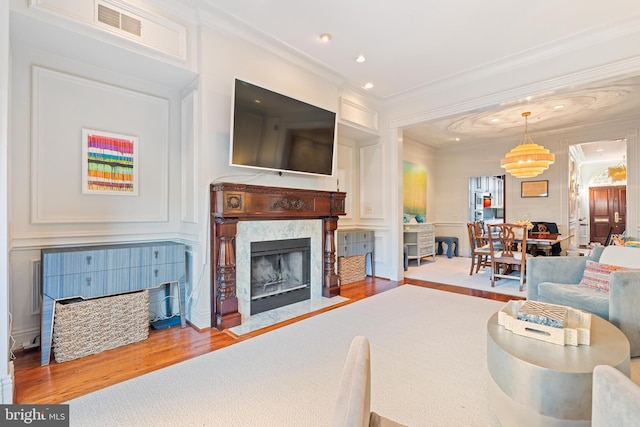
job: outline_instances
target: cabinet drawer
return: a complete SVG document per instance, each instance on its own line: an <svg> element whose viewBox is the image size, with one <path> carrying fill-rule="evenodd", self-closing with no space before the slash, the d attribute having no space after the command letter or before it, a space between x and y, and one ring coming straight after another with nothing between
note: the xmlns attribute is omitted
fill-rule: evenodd
<svg viewBox="0 0 640 427"><path fill-rule="evenodd" d="M358 243L354 245L354 251L355 251L354 255L360 255L368 253L373 251L373 245L369 242L361 242L363 243Z"/></svg>
<svg viewBox="0 0 640 427"><path fill-rule="evenodd" d="M365 231L357 233L357 242L365 243L369 243L373 242L374 236L373 232L371 231Z"/></svg>
<svg viewBox="0 0 640 427"><path fill-rule="evenodd" d="M355 243L348 243L350 244L346 244L340 245L337 256L352 256L357 254L357 248Z"/></svg>
<svg viewBox="0 0 640 427"><path fill-rule="evenodd" d="M132 266L156 265L179 262L183 262L185 258L185 247L181 244L177 244L173 245L148 245L131 248Z"/></svg>
<svg viewBox="0 0 640 427"><path fill-rule="evenodd" d="M82 273L89 273L116 268L127 268L130 264L130 252L128 247L108 250L100 249L80 251L66 251L50 253L46 253L43 257L43 277L47 277L55 275L62 276L69 274Z"/></svg>
<svg viewBox="0 0 640 427"><path fill-rule="evenodd" d="M339 244L336 249L337 255L338 256L336 257L347 256L348 250L349 245L343 244Z"/></svg>
<svg viewBox="0 0 640 427"><path fill-rule="evenodd" d="M338 232L337 236L337 240L336 244L343 245L348 244L353 242L354 238L354 234L350 232Z"/></svg>
<svg viewBox="0 0 640 427"><path fill-rule="evenodd" d="M346 231L338 232L337 237L337 241L336 243L340 245L367 242L373 242L374 238L374 232L370 230L360 230L356 231Z"/></svg>
<svg viewBox="0 0 640 427"><path fill-rule="evenodd" d="M88 273L79 273L60 276L55 276L47 278L47 286L44 291L46 295L54 299L77 297L92 298L109 294L128 291L129 276L128 269L117 269Z"/></svg>
<svg viewBox="0 0 640 427"><path fill-rule="evenodd" d="M185 270L185 266L184 263L170 263L172 264L167 264L152 266L151 265L131 268L129 278L131 285L131 290L143 289L144 288L154 287L164 283L180 280L184 274Z"/></svg>
<svg viewBox="0 0 640 427"><path fill-rule="evenodd" d="M432 240L432 238L424 233L420 233L418 239L419 243L424 243L428 242Z"/></svg>
<svg viewBox="0 0 640 427"><path fill-rule="evenodd" d="M435 246L432 244L427 244L423 246L421 246L421 252L425 253L429 253L429 254L434 252Z"/></svg>

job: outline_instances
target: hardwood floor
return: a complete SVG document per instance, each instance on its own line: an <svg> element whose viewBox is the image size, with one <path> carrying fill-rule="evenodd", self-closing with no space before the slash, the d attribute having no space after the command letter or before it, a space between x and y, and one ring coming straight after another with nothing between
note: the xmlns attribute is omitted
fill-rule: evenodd
<svg viewBox="0 0 640 427"><path fill-rule="evenodd" d="M48 404L57 404L106 387L203 354L214 351L317 314L392 289L405 283L501 301L508 301L516 297L471 289L407 279L403 282L396 282L383 279L368 277L363 281L341 286L341 295L351 300L344 303L292 319L242 336L237 338L223 331L208 329L199 331L191 327L183 328L175 327L159 330L151 329L147 340L59 364L52 360L49 366L40 366L40 354L39 349L16 352L15 367L15 403Z"/></svg>

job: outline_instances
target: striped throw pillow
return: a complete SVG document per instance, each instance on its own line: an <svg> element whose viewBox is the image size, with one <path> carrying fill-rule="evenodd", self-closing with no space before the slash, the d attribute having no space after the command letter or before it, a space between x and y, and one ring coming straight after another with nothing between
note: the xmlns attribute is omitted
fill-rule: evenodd
<svg viewBox="0 0 640 427"><path fill-rule="evenodd" d="M632 269L615 265L605 264L589 260L588 260L581 280L579 285L607 292L609 291L609 276L612 271L627 271Z"/></svg>

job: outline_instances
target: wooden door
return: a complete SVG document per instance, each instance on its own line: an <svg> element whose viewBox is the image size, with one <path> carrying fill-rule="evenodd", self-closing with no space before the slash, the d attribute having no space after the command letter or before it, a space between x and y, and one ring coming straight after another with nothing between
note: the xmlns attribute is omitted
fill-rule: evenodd
<svg viewBox="0 0 640 427"><path fill-rule="evenodd" d="M626 186L608 186L604 187L591 187L589 200L590 206L590 224L591 242L598 242L605 244L611 226L613 229L612 234L620 234L624 232L626 228Z"/></svg>

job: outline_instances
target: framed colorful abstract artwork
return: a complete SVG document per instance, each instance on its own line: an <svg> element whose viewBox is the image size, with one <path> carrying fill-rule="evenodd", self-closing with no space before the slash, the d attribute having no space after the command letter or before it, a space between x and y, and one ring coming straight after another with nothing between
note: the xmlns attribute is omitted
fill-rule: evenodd
<svg viewBox="0 0 640 427"><path fill-rule="evenodd" d="M138 147L138 137L111 133L88 129L82 129L82 193L87 194L126 195L138 196L138 161L137 157Z"/></svg>
<svg viewBox="0 0 640 427"><path fill-rule="evenodd" d="M407 161L403 161L403 223L416 222L421 223L426 221L427 199L427 171L425 167L421 165Z"/></svg>

